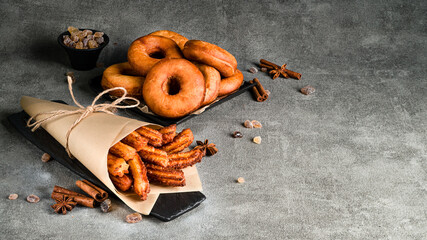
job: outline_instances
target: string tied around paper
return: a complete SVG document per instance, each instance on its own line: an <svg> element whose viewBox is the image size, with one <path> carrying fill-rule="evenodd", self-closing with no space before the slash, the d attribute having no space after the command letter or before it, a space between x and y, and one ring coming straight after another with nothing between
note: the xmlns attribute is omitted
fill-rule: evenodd
<svg viewBox="0 0 427 240"><path fill-rule="evenodd" d="M27 122L27 127L30 127L33 132L39 128L43 123L62 117L78 114L81 114L77 120L71 125L66 134L66 144L65 148L69 156L72 157L69 147L69 138L72 130L82 121L86 118L93 113L97 112L101 112L113 115L116 109L120 109L133 108L139 106L140 102L138 99L131 97L127 97L127 90L122 87L116 87L108 89L98 94L94 99L91 105L85 107L78 102L75 98L72 87L73 79L69 76L67 76L68 86L69 91L74 103L80 108L76 110L59 110L39 113L31 117ZM107 103L97 104L96 103L102 96L116 90L120 90L123 91L123 95L111 103ZM129 105L118 105L126 100L130 100L136 103ZM38 120L31 122L40 116L46 116Z"/></svg>

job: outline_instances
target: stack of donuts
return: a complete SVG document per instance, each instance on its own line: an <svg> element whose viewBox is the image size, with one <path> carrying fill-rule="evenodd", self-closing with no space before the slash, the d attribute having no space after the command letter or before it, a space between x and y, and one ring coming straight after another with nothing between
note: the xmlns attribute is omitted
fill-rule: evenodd
<svg viewBox="0 0 427 240"><path fill-rule="evenodd" d="M170 118L177 118L182 117L214 101L219 97L228 95L239 89L243 81L243 74L237 68L237 62L234 56L225 50L213 44L199 40L189 40L180 34L166 30L160 30L139 38L132 43L128 50L128 62L115 64L109 67L104 71L101 84L104 89L116 87L123 87L128 91L128 95L143 100L152 112L160 116ZM113 91L110 95L121 96L121 91Z"/></svg>

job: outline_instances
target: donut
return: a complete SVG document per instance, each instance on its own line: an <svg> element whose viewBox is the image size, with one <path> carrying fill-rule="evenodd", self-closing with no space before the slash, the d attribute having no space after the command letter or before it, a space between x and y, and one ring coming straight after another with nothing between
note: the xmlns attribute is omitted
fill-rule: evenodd
<svg viewBox="0 0 427 240"><path fill-rule="evenodd" d="M199 40L190 40L186 42L183 51L183 53L186 59L192 60L198 62L211 66L218 70L223 77L230 77L234 75L237 68L237 62L234 56L225 50L213 44Z"/></svg>
<svg viewBox="0 0 427 240"><path fill-rule="evenodd" d="M218 96L222 96L227 95L235 91L240 87L242 83L244 78L242 73L241 71L237 69L235 74L232 76L227 78L223 78L220 83L220 86Z"/></svg>
<svg viewBox="0 0 427 240"><path fill-rule="evenodd" d="M146 104L150 109L151 111L160 116L171 118L176 118L184 116L196 110L203 102L205 94L205 83L203 75L197 67L189 61L185 59L165 59L156 64L149 72L144 82L143 89L143 97Z"/></svg>
<svg viewBox="0 0 427 240"><path fill-rule="evenodd" d="M176 43L182 51L183 50L185 44L188 40L187 38L175 32L167 30L160 30L149 34L149 35L162 36L170 39L176 42Z"/></svg>
<svg viewBox="0 0 427 240"><path fill-rule="evenodd" d="M183 58L181 51L177 44L172 40L168 38L164 37L151 35L147 35L139 38L134 41L130 46L128 50L128 61L135 71L139 73L142 76L146 76L150 69L157 63L162 59Z"/></svg>
<svg viewBox="0 0 427 240"><path fill-rule="evenodd" d="M145 78L140 76L136 73L128 62L123 62L125 63L120 63L109 66L103 73L101 84L102 88L105 90L116 87L124 87L127 91L129 96L142 99L142 89ZM123 91L116 90L109 93L110 95L120 97L123 95Z"/></svg>
<svg viewBox="0 0 427 240"><path fill-rule="evenodd" d="M205 80L205 84L206 90L204 100L202 104L202 106L208 105L209 104L215 100L218 96L219 89L220 87L221 77L219 72L214 68L204 64L193 62L193 64L197 66L203 75Z"/></svg>

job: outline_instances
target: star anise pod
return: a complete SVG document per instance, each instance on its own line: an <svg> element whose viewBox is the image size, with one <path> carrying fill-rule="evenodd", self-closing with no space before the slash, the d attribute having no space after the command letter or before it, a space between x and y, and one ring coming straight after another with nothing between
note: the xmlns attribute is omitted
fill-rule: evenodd
<svg viewBox="0 0 427 240"><path fill-rule="evenodd" d="M204 156L206 155L211 156L217 153L218 151L215 144L211 143L206 139L204 142L200 141L195 141L197 142L197 146L194 148L201 150Z"/></svg>
<svg viewBox="0 0 427 240"><path fill-rule="evenodd" d="M66 211L71 211L76 205L77 203L73 201L73 199L69 197L63 196L63 198L59 199L55 199L56 202L57 203L51 206L54 210L57 213L61 213L65 215L68 212Z"/></svg>
<svg viewBox="0 0 427 240"><path fill-rule="evenodd" d="M283 64L280 69L276 68L274 69L269 72L270 75L273 75L273 80L277 78L281 75L285 78L288 78L289 77L285 70L287 65L285 64Z"/></svg>
<svg viewBox="0 0 427 240"><path fill-rule="evenodd" d="M279 71L281 70L278 69L274 69L276 70L271 70L269 73L269 74L274 76L272 78L273 80L279 77L280 76L280 72Z"/></svg>
<svg viewBox="0 0 427 240"><path fill-rule="evenodd" d="M286 69L287 64L284 64L281 66L280 73L284 78L289 78L289 75L287 74L285 69Z"/></svg>
<svg viewBox="0 0 427 240"><path fill-rule="evenodd" d="M202 150L202 152L205 157L206 153L206 149L208 144L208 140L206 138L205 142L199 141L198 140L196 141L197 145L194 149L199 149L201 152Z"/></svg>
<svg viewBox="0 0 427 240"><path fill-rule="evenodd" d="M217 149L215 144L211 143L210 143L207 148L207 155L210 156L215 155L218 151L218 149Z"/></svg>

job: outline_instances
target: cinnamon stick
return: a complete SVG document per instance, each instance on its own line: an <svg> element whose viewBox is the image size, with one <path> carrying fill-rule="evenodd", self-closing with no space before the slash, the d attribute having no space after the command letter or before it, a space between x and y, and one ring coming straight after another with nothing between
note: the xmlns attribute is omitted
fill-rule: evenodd
<svg viewBox="0 0 427 240"><path fill-rule="evenodd" d="M260 59L260 63L263 64L264 64L273 68L278 69L281 67L271 62L264 59Z"/></svg>
<svg viewBox="0 0 427 240"><path fill-rule="evenodd" d="M289 75L289 77L300 80L302 75L299 73L286 69L285 68L285 72Z"/></svg>
<svg viewBox="0 0 427 240"><path fill-rule="evenodd" d="M273 70L276 68L272 66L266 64L260 63L259 66L262 67L267 68L269 70Z"/></svg>
<svg viewBox="0 0 427 240"><path fill-rule="evenodd" d="M88 197L84 195L73 191L72 191L59 186L54 186L53 192L60 193L68 195L72 195L86 197Z"/></svg>
<svg viewBox="0 0 427 240"><path fill-rule="evenodd" d="M264 59L260 59L260 66L263 67L275 69L279 69L282 67L278 65ZM302 75L299 73L286 69L284 69L284 71L289 77L300 80Z"/></svg>
<svg viewBox="0 0 427 240"><path fill-rule="evenodd" d="M76 180L76 185L85 192L96 200L97 202L101 202L108 198L108 193L102 189L90 182L86 180L80 181L79 179L77 182Z"/></svg>
<svg viewBox="0 0 427 240"><path fill-rule="evenodd" d="M51 197L53 199L62 199L64 196L73 199L73 201L77 202L77 204L88 207L93 208L94 208L96 203L95 199L85 196L81 194L75 193L77 194L68 194L60 192L52 192Z"/></svg>
<svg viewBox="0 0 427 240"><path fill-rule="evenodd" d="M252 88L255 98L258 102L262 102L268 99L268 94L267 97L262 96L259 91L258 88L258 84L252 87ZM251 84L255 82L252 80L248 82L252 83Z"/></svg>
<svg viewBox="0 0 427 240"><path fill-rule="evenodd" d="M253 86L252 89L253 92L255 97L256 101L261 102L265 101L265 99L263 99L263 98L259 93L259 92L256 87L257 86ZM252 85L253 81L252 80L248 82L250 82Z"/></svg>
<svg viewBox="0 0 427 240"><path fill-rule="evenodd" d="M255 79L254 77L253 81L257 84L256 86L259 93L262 97L263 98L266 100L268 97L268 95L264 88L256 77Z"/></svg>

